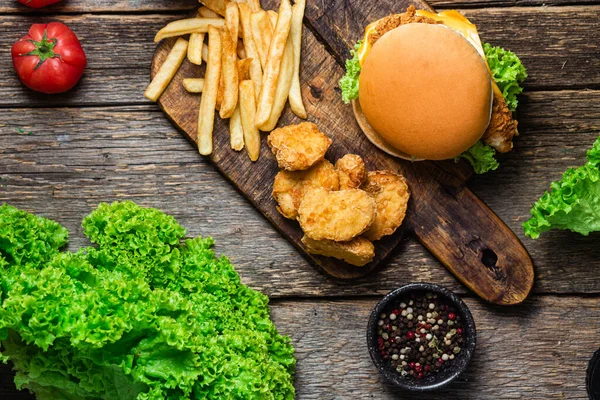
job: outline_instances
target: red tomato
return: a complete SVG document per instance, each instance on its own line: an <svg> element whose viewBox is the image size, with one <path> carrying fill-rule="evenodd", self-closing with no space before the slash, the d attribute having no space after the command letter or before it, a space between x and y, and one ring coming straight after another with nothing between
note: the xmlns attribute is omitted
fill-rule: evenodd
<svg viewBox="0 0 600 400"><path fill-rule="evenodd" d="M39 8L44 7L58 2L62 0L19 0L17 1L29 7L34 8Z"/></svg>
<svg viewBox="0 0 600 400"><path fill-rule="evenodd" d="M12 45L12 58L14 67L20 79L25 85L34 90L50 94L64 92L72 88L80 79L86 65L86 56L75 34L64 24L57 22L46 24L32 24L28 34Z"/></svg>

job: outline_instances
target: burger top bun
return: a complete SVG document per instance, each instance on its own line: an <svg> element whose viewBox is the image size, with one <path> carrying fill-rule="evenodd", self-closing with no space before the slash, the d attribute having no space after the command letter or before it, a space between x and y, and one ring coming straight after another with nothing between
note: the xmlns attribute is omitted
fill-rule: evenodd
<svg viewBox="0 0 600 400"><path fill-rule="evenodd" d="M441 160L455 157L468 149L481 138L490 121L493 95L491 76L483 59L477 51L464 37L444 25L413 23L398 27L383 35L373 46L363 63L359 84L359 103L365 118L382 140L392 147L417 159Z"/></svg>

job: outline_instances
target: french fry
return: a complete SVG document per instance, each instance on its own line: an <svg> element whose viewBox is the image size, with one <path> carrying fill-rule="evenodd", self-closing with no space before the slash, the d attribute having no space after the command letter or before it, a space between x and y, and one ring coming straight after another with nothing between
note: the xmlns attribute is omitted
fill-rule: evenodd
<svg viewBox="0 0 600 400"><path fill-rule="evenodd" d="M253 13L254 12L261 10L260 1L258 0L231 0L231 2L241 4L243 3L248 5Z"/></svg>
<svg viewBox="0 0 600 400"><path fill-rule="evenodd" d="M208 18L222 18L222 16L205 6L201 6L198 11L198 15L201 17Z"/></svg>
<svg viewBox="0 0 600 400"><path fill-rule="evenodd" d="M251 160L254 161L258 160L260 153L260 133L255 123L255 119L256 105L255 100L254 85L252 80L245 80L240 83L239 92L239 106L244 135L244 139L246 150Z"/></svg>
<svg viewBox="0 0 600 400"><path fill-rule="evenodd" d="M208 45L208 58L203 91L200 106L198 120L197 141L200 154L205 155L211 155L213 147L212 138L214 123L215 106L221 67L221 42L219 29L211 25L208 29L209 40Z"/></svg>
<svg viewBox="0 0 600 400"><path fill-rule="evenodd" d="M269 49L273 34L273 28L271 25L270 20L267 14L263 9L259 11L251 14L251 24L252 34L260 60L263 71L266 65Z"/></svg>
<svg viewBox="0 0 600 400"><path fill-rule="evenodd" d="M190 36L188 48L187 53L187 57L190 62L197 65L202 65L202 52L204 45L204 41L205 33L191 33Z"/></svg>
<svg viewBox="0 0 600 400"><path fill-rule="evenodd" d="M277 24L271 44L267 62L264 73L263 81L257 106L256 117L256 125L261 126L267 123L271 114L278 80L281 67L281 63L290 29L292 13L292 9L289 0L282 0L279 11Z"/></svg>
<svg viewBox="0 0 600 400"><path fill-rule="evenodd" d="M204 85L204 79L202 78L185 78L187 79L183 79L183 85L187 92L192 93L200 93L203 91Z"/></svg>
<svg viewBox="0 0 600 400"><path fill-rule="evenodd" d="M208 54L209 54L207 46L203 46L202 51L202 60L205 62L209 61L208 60Z"/></svg>
<svg viewBox="0 0 600 400"><path fill-rule="evenodd" d="M303 22L306 0L296 0L294 5L292 8L292 18L290 32L293 45L294 61L294 69L292 83L289 95L289 101L291 110L299 117L303 119L307 119L307 114L303 102L300 83L299 72L301 56L301 49Z"/></svg>
<svg viewBox="0 0 600 400"><path fill-rule="evenodd" d="M178 38L176 42L150 84L144 93L145 97L152 101L156 102L172 80L186 56L188 44L188 41L182 38Z"/></svg>
<svg viewBox="0 0 600 400"><path fill-rule="evenodd" d="M239 151L244 148L244 133L241 119L239 103L233 113L230 119L230 145L233 150Z"/></svg>
<svg viewBox="0 0 600 400"><path fill-rule="evenodd" d="M226 5L225 21L225 25L229 31L232 37L237 40L241 33L239 27L240 24L239 11L237 4L231 2Z"/></svg>
<svg viewBox="0 0 600 400"><path fill-rule="evenodd" d="M243 59L247 58L247 55L245 50L244 45L242 40L238 40L237 49L238 58Z"/></svg>
<svg viewBox="0 0 600 400"><path fill-rule="evenodd" d="M211 10L219 15L224 16L225 14L225 10L228 0L199 0L199 2Z"/></svg>
<svg viewBox="0 0 600 400"><path fill-rule="evenodd" d="M264 124L258 127L261 131L270 132L275 128L285 106L289 93L292 82L293 74L293 64L294 60L293 47L291 37L288 37L288 39L282 61L280 74L275 93L275 96L272 109L268 121Z"/></svg>
<svg viewBox="0 0 600 400"><path fill-rule="evenodd" d="M262 9L260 2L260 0L247 0L247 2L250 6L253 11L258 11Z"/></svg>
<svg viewBox="0 0 600 400"><path fill-rule="evenodd" d="M219 28L224 25L224 19L204 18L189 18L187 19L183 19L171 22L164 27L155 35L154 42L160 42L161 40L169 37L180 36L193 33L207 33L209 25Z"/></svg>
<svg viewBox="0 0 600 400"><path fill-rule="evenodd" d="M251 25L251 10L249 5L245 3L239 3L238 5L240 13L240 19L242 26L243 36L243 40L246 52L246 56L253 59L250 69L250 73L254 86L255 95L258 96L262 83L262 70L259 57L256 46L252 36Z"/></svg>
<svg viewBox="0 0 600 400"><path fill-rule="evenodd" d="M236 46L237 40L231 34L228 28L224 26L221 30L222 54L222 66L221 73L223 85L223 97L220 109L220 117L224 119L226 118L230 118L236 107L238 100L238 76Z"/></svg>
<svg viewBox="0 0 600 400"><path fill-rule="evenodd" d="M223 78L223 74L221 73L219 80L218 88L217 93L215 108L218 112L220 110L223 99L223 93L224 87Z"/></svg>
<svg viewBox="0 0 600 400"><path fill-rule="evenodd" d="M277 12L273 10L268 10L267 13L271 22L272 26L275 27L278 16Z"/></svg>
<svg viewBox="0 0 600 400"><path fill-rule="evenodd" d="M250 79L249 72L250 67L252 60L251 58L245 58L237 61L238 75L239 81Z"/></svg>

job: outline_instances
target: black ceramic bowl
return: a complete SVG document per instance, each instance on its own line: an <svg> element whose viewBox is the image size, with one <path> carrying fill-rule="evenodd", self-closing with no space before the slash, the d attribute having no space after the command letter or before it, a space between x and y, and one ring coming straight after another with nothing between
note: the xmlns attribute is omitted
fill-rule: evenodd
<svg viewBox="0 0 600 400"><path fill-rule="evenodd" d="M453 293L440 286L428 283L413 283L401 287L389 293L377 304L372 312L368 323L367 336L367 343L370 355L377 369L391 382L403 389L413 391L428 391L442 388L458 377L467 367L475 350L476 344L476 330L473 318L469 310L463 301ZM393 307L395 302L400 298L410 294L427 293L427 292L436 294L448 304L454 305L457 313L461 318L463 331L463 342L462 349L448 367L435 374L418 380L401 376L391 365L389 361L383 360L378 349L378 324L379 316Z"/></svg>
<svg viewBox="0 0 600 400"><path fill-rule="evenodd" d="M589 400L600 400L600 349L594 353L594 354L590 361L587 369L586 382L586 386L589 396Z"/></svg>

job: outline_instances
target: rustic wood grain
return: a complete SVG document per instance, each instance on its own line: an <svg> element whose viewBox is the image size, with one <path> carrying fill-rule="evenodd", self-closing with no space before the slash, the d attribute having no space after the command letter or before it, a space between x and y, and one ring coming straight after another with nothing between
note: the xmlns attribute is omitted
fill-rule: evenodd
<svg viewBox="0 0 600 400"><path fill-rule="evenodd" d="M256 162L251 162L245 151L237 152L230 148L227 124L220 120L216 124L213 141L214 145L213 153L209 158L225 177L230 180L269 221L316 265L334 277L343 279L358 278L366 275L391 253L402 238L402 230L375 243L375 259L365 267L356 267L337 259L313 255L306 252L301 240L303 234L296 221L286 219L276 209L276 205L272 197L273 180L278 171L277 164L264 139L261 148L260 159ZM169 86L158 101L167 116L182 133L195 145L200 96L187 93L182 84L183 78L202 76L199 68L186 60L179 70ZM331 76L336 74L336 65L324 50L305 54L302 62L303 78L308 76L312 79L331 81ZM328 153L328 159L333 162L344 154L349 153L347 143L342 143L346 138L354 142L358 132L354 131L352 136L337 136L335 131L325 130L334 142ZM326 116L328 125L339 125L343 120L332 115L329 109L332 96L325 96L328 100L306 105L308 114ZM162 41L157 50L151 67L151 77L155 74L173 45L174 40ZM360 145L350 152L363 154L368 145L362 136L359 140ZM288 111L283 117L287 124L301 122ZM321 47L317 42L308 37L306 45L315 48ZM324 125L319 123L320 128L324 130ZM375 165L374 160L369 160ZM327 89L330 93L334 91Z"/></svg>
<svg viewBox="0 0 600 400"><path fill-rule="evenodd" d="M189 11L198 7L198 0L157 0L153 1L135 0L104 0L86 1L65 0L40 9L33 9L24 5L7 2L0 3L0 14L57 14L90 13L132 13L141 14L151 12L174 12Z"/></svg>
<svg viewBox="0 0 600 400"><path fill-rule="evenodd" d="M370 361L366 346L365 331L369 314L378 299L335 301L314 300L273 302L272 317L280 332L292 336L298 362L295 385L298 399L393 399L434 400L559 399L580 400L587 399L585 391L585 369L589 359L598 346L599 326L589 321L597 321L600 316L600 304L597 299L585 298L542 297L528 300L521 306L513 308L488 307L471 299L466 300L476 321L478 338L477 348L471 364L463 375L446 389L421 395L399 391L384 381ZM12 373L6 365L0 368L0 398L18 400L33 399L27 393L16 392L11 382Z"/></svg>
<svg viewBox="0 0 600 400"><path fill-rule="evenodd" d="M348 129L347 121L352 121L353 115L349 106L344 104L331 87L326 84L319 85L327 101L309 105L307 111L313 121L333 139L333 144L328 153L331 162L350 152L363 155L370 170L401 171L407 178L411 192L407 222L395 234L375 242L375 259L365 267L355 267L337 259L311 255L307 252L301 240L303 233L295 221L286 220L277 210L271 195L273 178L278 170L267 146L263 143L261 160L253 164L245 154L238 154L229 147L228 128L218 124L215 132L213 153L210 158L215 165L273 224L287 238L315 264L333 277L347 279L365 276L392 252L399 243L406 228L414 230L421 242L459 279L474 292L488 301L500 304L517 304L524 300L532 288L534 277L532 262L525 248L505 224L471 192L464 185L464 180L455 176L464 176L463 167L452 162L446 163L444 171L433 163L414 163L395 159L375 148L358 129ZM170 85L158 101L166 116L195 144L200 97L187 93L181 84L185 77L201 76L197 66L185 61ZM314 82L315 78L331 82L328 77L341 74L340 67L329 57L324 57L323 51L314 51L318 46L308 34L304 44L302 82ZM157 48L151 71L153 77L174 43L172 39L162 42ZM488 253L496 259L489 259Z"/></svg>
<svg viewBox="0 0 600 400"><path fill-rule="evenodd" d="M549 6L566 6L597 5L599 4L597 0L551 0L547 1L543 0L460 0L456 1L450 0L432 0L427 2L433 7L438 10L447 9L485 8L488 7L523 7L540 6L544 7Z"/></svg>
<svg viewBox="0 0 600 400"><path fill-rule="evenodd" d="M502 159L501 169L471 180L468 186L492 208L526 244L536 264L535 294L524 305L513 308L490 308L468 299L479 328L479 348L465 377L442 393L421 396L400 392L383 383L370 363L364 344L366 317L377 298L333 301L304 300L299 297L381 295L402 284L413 281L432 281L464 294L465 289L415 240L406 240L382 268L367 277L348 283L334 281L316 272L300 254L208 164L142 95L148 80L148 68L153 52L152 34L168 20L177 19L198 5L194 0L95 0L91 2L71 0L40 10L32 10L13 2L0 3L0 45L6 49L35 21L64 20L80 35L90 63L82 82L70 94L49 97L23 90L13 72L9 57L0 58L0 137L0 200L58 220L71 230L71 250L87 244L80 229L81 219L101 201L131 199L145 205L158 207L176 216L191 236L212 234L217 242L216 250L231 257L245 282L276 299L272 313L280 330L294 337L299 364L296 386L300 399L393 398L430 399L585 399L584 367L597 345L598 298L575 297L574 293L600 294L600 252L597 233L586 238L566 232L550 232L535 242L523 238L520 227L532 203L567 167L580 164L586 149L600 133L600 91L559 89L599 88L598 47L598 0L430 0L435 8L461 8L575 4L581 6L551 9L544 7L467 11L480 28L483 40L510 48L522 57L530 74L519 115L521 136L516 141L516 150ZM337 7L353 7L358 11L368 11L370 2L331 0L308 1L306 24L323 39L329 22L332 33L346 38L326 47L341 63L356 37L346 35L370 20L370 13L348 19L330 10ZM29 394L15 391L9 367L0 365L0 400L32 400ZM303 93L311 101L322 95L318 81ZM379 7L390 7L392 0L379 0ZM111 15L64 15L85 12ZM538 295L559 292L560 298Z"/></svg>
<svg viewBox="0 0 600 400"><path fill-rule="evenodd" d="M316 273L300 255L222 178L170 124L155 106L129 106L112 108L13 109L0 110L0 200L58 220L69 228L74 249L86 244L79 227L82 217L91 211L98 202L129 198L146 205L157 207L176 216L192 236L211 235L215 237L218 251L231 257L246 282L274 297L382 294L406 282L430 280L460 291L464 290L420 245L412 241L405 242L379 271L352 284L336 282ZM521 227L532 204L547 188L550 180L558 179L567 167L581 164L586 150L600 133L600 91L530 92L521 98L520 134L514 151L501 159L501 167L496 171L474 179L468 184L509 226L526 245L536 264L537 279L534 289L537 293L600 293L600 250L597 245L598 233L585 237L567 232L549 232L536 241L523 238ZM350 130L355 122L349 121Z"/></svg>
<svg viewBox="0 0 600 400"><path fill-rule="evenodd" d="M8 2L0 3L0 14L61 14L84 13L135 13L139 14L153 12L173 12L190 11L197 7L197 2L193 0L158 0L154 1L134 0L97 0L93 2L83 1L63 1L41 9L34 9ZM528 6L599 5L599 0L456 0L429 0L428 3L435 9L445 9L495 7ZM331 3L335 0L308 1L307 9L327 7L323 5Z"/></svg>
<svg viewBox="0 0 600 400"><path fill-rule="evenodd" d="M152 42L155 32L167 22L184 16L184 12L176 15L162 14L138 15L62 15L58 17L30 15L3 16L1 24L0 47L7 49L20 37L31 23L58 19L68 24L78 35L88 56L88 66L81 82L67 94L46 96L35 93L23 87L14 73L10 57L0 57L0 73L3 78L0 82L0 107L78 106L128 104L148 104L142 93L148 83L148 70L155 46ZM600 6L549 8L516 8L481 10L470 10L466 13L479 25L484 40L506 47L516 52L527 66L530 77L526 83L526 90L565 88L600 88L600 47L594 44L599 42ZM341 63L347 55L347 51L359 37L366 22L386 13L375 12L366 1L364 6L348 2L357 11L352 20L334 13L331 8L345 5L339 0L326 6L318 2L307 2L320 9L311 11L306 15L320 35L331 41L326 49L333 52ZM310 88L304 88L306 97L311 95ZM389 0L384 0L380 4L391 4ZM313 86L319 91L318 80Z"/></svg>
<svg viewBox="0 0 600 400"><path fill-rule="evenodd" d="M356 267L338 259L310 254L301 241L303 234L296 221L287 220L276 209L276 204L272 197L273 180L278 170L277 165L266 143L262 143L260 159L256 162L251 162L245 151L237 152L230 148L227 124L217 120L213 141L214 145L213 153L209 158L213 163L286 238L319 268L333 277L343 279L364 277L392 252L402 239L404 231L400 229L394 234L374 243L375 247L375 256L372 262L362 267ZM360 132L347 130L340 131L338 127L351 116L343 111L339 98L328 85L320 85L316 97L317 102L307 104L308 115L334 140L333 146L329 149L327 158L333 162L345 154L354 153L363 155L373 153L373 148ZM195 145L197 141L197 126L200 96L188 93L183 87L182 82L185 77L203 76L202 68L185 61L169 86L159 100L160 107L179 130ZM308 33L303 45L305 49L302 60L302 83L316 79L326 82L335 81L332 77L339 76L339 68L319 43ZM151 77L155 75L174 43L174 38L162 42L157 48L151 67ZM378 165L377 160L381 155L374 157L367 157L370 169L398 169L391 165ZM281 117L288 122L279 125L301 122L288 111ZM338 97L337 102L332 105L331 101ZM319 116L327 121L320 123ZM328 91L327 95L322 94L322 90Z"/></svg>

